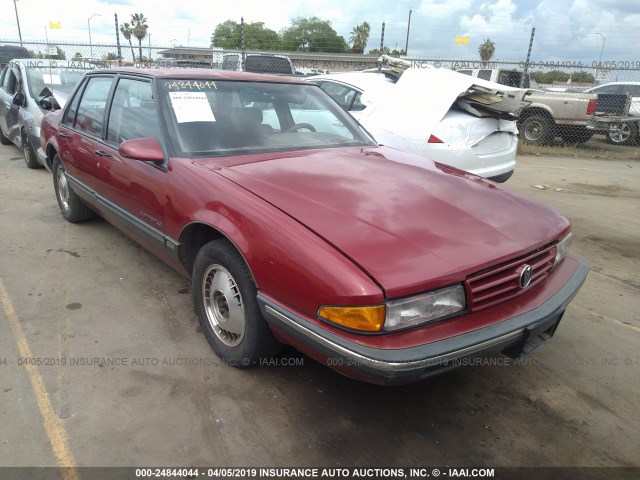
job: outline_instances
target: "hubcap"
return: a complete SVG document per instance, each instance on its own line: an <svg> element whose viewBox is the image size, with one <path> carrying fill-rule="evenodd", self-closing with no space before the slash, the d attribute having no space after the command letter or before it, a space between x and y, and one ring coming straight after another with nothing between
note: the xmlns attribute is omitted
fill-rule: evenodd
<svg viewBox="0 0 640 480"><path fill-rule="evenodd" d="M205 271L202 292L205 311L209 324L216 335L224 344L233 347L240 344L244 336L246 323L242 299L239 289L235 280L227 270L220 265L215 264L208 267Z"/></svg>
<svg viewBox="0 0 640 480"><path fill-rule="evenodd" d="M69 210L69 189L67 180L65 172L63 168L59 167L56 172L56 180L58 188L58 197L62 206L66 212Z"/></svg>
<svg viewBox="0 0 640 480"><path fill-rule="evenodd" d="M631 128L629 124L625 123L615 124L610 126L609 135L610 139L615 143L623 143L628 139L631 134Z"/></svg>
<svg viewBox="0 0 640 480"><path fill-rule="evenodd" d="M541 135L542 131L542 125L538 122L532 122L526 127L525 134L527 139L534 141L539 139Z"/></svg>

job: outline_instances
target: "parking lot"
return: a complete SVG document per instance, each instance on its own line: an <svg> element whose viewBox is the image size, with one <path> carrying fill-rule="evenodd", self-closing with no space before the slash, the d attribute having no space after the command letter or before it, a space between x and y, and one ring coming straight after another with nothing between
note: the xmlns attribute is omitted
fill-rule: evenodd
<svg viewBox="0 0 640 480"><path fill-rule="evenodd" d="M135 466L148 465L201 466L433 466L639 466L640 330L640 161L629 159L522 156L507 186L546 203L572 219L574 230L573 252L587 261L592 269L586 283L570 306L553 340L517 364L499 355L418 384L388 388L355 382L293 350L287 350L275 361L256 369L238 370L222 364L209 347L196 319L187 281L101 219L74 225L64 221L57 207L49 172L27 169L20 151L12 146L0 146L0 376L0 466L56 466L62 459L76 466ZM25 353L41 361L39 365L23 366Z"/></svg>

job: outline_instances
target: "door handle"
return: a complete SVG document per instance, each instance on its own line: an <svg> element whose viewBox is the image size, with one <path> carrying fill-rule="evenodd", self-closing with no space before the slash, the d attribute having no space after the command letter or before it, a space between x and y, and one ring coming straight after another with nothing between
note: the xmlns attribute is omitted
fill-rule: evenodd
<svg viewBox="0 0 640 480"><path fill-rule="evenodd" d="M101 157L111 157L111 155L101 150L94 150L94 154L95 154Z"/></svg>
<svg viewBox="0 0 640 480"><path fill-rule="evenodd" d="M62 132L60 132L59 134L62 138L66 138L65 139L70 137L70 135Z"/></svg>

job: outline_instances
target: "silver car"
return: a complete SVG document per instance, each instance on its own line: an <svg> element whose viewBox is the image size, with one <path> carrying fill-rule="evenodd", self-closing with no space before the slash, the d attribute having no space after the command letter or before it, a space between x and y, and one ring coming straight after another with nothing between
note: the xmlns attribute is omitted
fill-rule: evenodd
<svg viewBox="0 0 640 480"><path fill-rule="evenodd" d="M0 143L7 145L12 143L22 149L26 164L30 168L39 168L43 166L38 159L36 152L40 142L40 127L42 118L47 111L62 108L74 87L86 70L92 69L96 66L86 62L70 60L51 60L31 58L27 59L14 59L7 64L0 77Z"/></svg>

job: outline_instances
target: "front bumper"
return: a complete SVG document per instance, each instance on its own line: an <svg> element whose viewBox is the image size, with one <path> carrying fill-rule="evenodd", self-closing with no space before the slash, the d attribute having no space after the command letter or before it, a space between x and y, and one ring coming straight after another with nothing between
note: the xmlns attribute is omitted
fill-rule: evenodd
<svg viewBox="0 0 640 480"><path fill-rule="evenodd" d="M578 267L567 283L542 305L525 313L474 331L426 344L402 349L385 349L368 347L348 340L307 321L261 295L258 299L263 315L276 334L309 355L346 375L372 383L383 384L399 384L412 382L456 368L464 363L462 359L481 356L498 351L515 357L530 353L553 334L567 306L585 281L588 271L586 263L579 261Z"/></svg>

